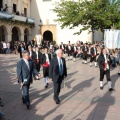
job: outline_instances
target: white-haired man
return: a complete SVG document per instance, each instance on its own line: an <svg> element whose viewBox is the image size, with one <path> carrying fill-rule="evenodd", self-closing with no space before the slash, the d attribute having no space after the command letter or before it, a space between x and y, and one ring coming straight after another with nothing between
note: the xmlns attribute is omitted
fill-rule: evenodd
<svg viewBox="0 0 120 120"><path fill-rule="evenodd" d="M60 49L59 48L56 52L56 57L54 57L51 61L51 63L49 69L49 78L52 79L52 80L54 84L54 99L57 105L58 104L60 103L59 96L60 91L61 87L62 79L63 81L64 77L67 77L67 73L66 62L64 58L62 56L62 50Z"/></svg>

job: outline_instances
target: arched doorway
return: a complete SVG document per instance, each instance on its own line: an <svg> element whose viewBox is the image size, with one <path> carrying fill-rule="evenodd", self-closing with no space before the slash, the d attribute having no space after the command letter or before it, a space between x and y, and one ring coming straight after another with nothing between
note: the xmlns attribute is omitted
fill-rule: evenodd
<svg viewBox="0 0 120 120"><path fill-rule="evenodd" d="M29 37L29 30L26 28L24 31L24 42L27 44Z"/></svg>
<svg viewBox="0 0 120 120"><path fill-rule="evenodd" d="M1 27L0 25L0 41L6 41L7 39L6 40L7 32L6 27L2 25Z"/></svg>
<svg viewBox="0 0 120 120"><path fill-rule="evenodd" d="M12 41L19 41L20 39L20 29L17 27L13 27L12 30Z"/></svg>
<svg viewBox="0 0 120 120"><path fill-rule="evenodd" d="M43 40L45 41L52 42L53 40L53 36L52 32L47 30L47 32L46 30L43 34Z"/></svg>

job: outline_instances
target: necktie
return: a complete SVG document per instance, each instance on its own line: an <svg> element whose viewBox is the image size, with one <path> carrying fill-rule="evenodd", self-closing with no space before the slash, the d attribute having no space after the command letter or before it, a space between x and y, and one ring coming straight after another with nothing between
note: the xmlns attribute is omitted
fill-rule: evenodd
<svg viewBox="0 0 120 120"><path fill-rule="evenodd" d="M30 62L26 61L27 66L30 71L29 63Z"/></svg>
<svg viewBox="0 0 120 120"><path fill-rule="evenodd" d="M63 71L62 60L60 58L60 75L64 74L63 73Z"/></svg>

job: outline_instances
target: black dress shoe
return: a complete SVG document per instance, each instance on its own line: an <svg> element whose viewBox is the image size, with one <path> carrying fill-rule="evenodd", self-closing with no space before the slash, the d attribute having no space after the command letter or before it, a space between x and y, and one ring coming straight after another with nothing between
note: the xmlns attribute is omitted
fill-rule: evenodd
<svg viewBox="0 0 120 120"><path fill-rule="evenodd" d="M116 91L112 88L110 88L109 91Z"/></svg>
<svg viewBox="0 0 120 120"><path fill-rule="evenodd" d="M100 87L101 90L103 90L103 87Z"/></svg>
<svg viewBox="0 0 120 120"><path fill-rule="evenodd" d="M60 104L60 101L57 101L56 104Z"/></svg>
<svg viewBox="0 0 120 120"><path fill-rule="evenodd" d="M22 100L23 104L25 104L24 100L23 102Z"/></svg>
<svg viewBox="0 0 120 120"><path fill-rule="evenodd" d="M45 88L48 88L48 85L46 85Z"/></svg>
<svg viewBox="0 0 120 120"><path fill-rule="evenodd" d="M28 103L26 105L28 110L29 108L30 110L30 104Z"/></svg>

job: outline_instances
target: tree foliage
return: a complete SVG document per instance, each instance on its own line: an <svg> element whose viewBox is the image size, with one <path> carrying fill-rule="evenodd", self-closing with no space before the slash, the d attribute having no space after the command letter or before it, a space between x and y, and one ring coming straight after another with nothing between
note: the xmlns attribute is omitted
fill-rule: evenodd
<svg viewBox="0 0 120 120"><path fill-rule="evenodd" d="M55 4L55 8L52 10L57 14L57 18L54 20L61 24L61 28L68 27L71 29L75 28L73 27L78 27L81 29L76 33L79 34L82 32L82 31L90 29L91 31L95 30L99 30L99 28L102 32L105 29L109 29L112 27L119 29L120 27L120 0L78 0L77 2L70 0L72 1L64 0L59 1L61 2L56 2ZM80 27L81 24L84 27Z"/></svg>

